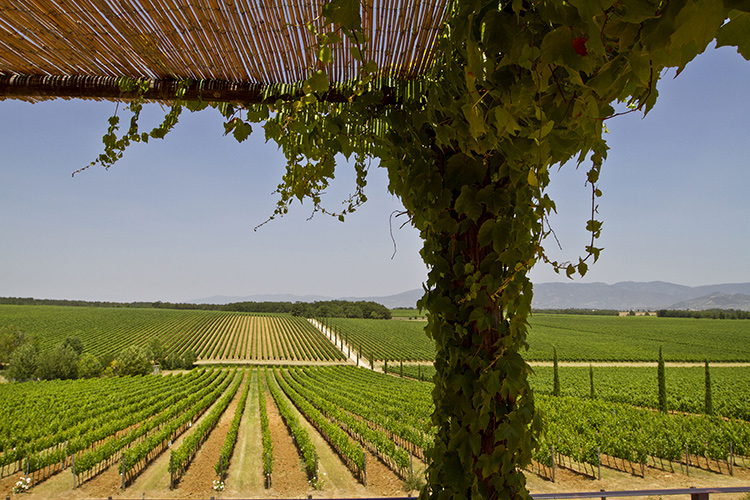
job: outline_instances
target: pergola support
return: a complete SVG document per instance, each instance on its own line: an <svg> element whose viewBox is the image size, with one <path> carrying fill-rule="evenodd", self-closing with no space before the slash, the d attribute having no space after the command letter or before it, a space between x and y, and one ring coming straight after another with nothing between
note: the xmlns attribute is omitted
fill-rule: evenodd
<svg viewBox="0 0 750 500"><path fill-rule="evenodd" d="M273 84L269 85L247 82L231 82L224 80L208 80L192 81L186 84L174 79L145 79L148 89L144 96L147 101L173 101L180 90L182 99L186 101L227 102L249 104L271 104L280 99L286 101L297 99L303 95L298 85ZM104 100L131 100L138 97L138 90L123 90L120 84L124 81L123 77L68 76L6 75L0 75L0 99L19 99L31 101L39 101L60 98L69 99L74 98ZM322 99L328 102L346 102L350 96L344 92L334 88L323 94Z"/></svg>

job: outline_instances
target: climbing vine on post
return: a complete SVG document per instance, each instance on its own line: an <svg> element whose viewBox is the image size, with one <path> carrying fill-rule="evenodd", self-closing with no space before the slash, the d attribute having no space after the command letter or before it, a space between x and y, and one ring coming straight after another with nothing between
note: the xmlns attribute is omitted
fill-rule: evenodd
<svg viewBox="0 0 750 500"><path fill-rule="evenodd" d="M738 0L627 0L513 1L457 0L449 2L442 31L435 42L433 64L413 81L402 82L369 60L357 0L331 0L323 10L331 30L317 33L319 67L331 64L336 46L348 42L359 70L358 80L341 84L350 97L338 103L324 99L332 84L322 69L312 67L296 98L250 105L214 104L226 119L225 130L241 141L251 132L250 122L263 122L266 138L275 141L285 153L288 165L278 187L279 201L273 217L285 214L294 200L311 199L315 210L342 218L365 200L366 173L374 158L388 171L390 192L399 196L424 242L421 254L429 269L425 295L418 306L428 311L427 333L437 344L433 423L437 432L434 448L428 452L428 481L421 498L528 498L522 469L529 463L542 425L527 379L530 369L523 358L533 289L526 273L538 262L547 262L568 276L584 275L602 250L595 245L603 224L597 220L598 178L608 150L603 135L606 120L625 112L648 112L657 101L657 82L666 66L681 70L715 38L718 45L736 45L746 58L750 57L750 14L747 4ZM543 248L550 230L546 219L556 206L546 192L550 170L570 162L587 167L592 203L591 218L585 224L592 238L582 257L569 262L551 262ZM338 211L323 207L322 193L334 175L337 153L351 160L357 175L354 193ZM110 132L105 145L105 159L122 145Z"/></svg>

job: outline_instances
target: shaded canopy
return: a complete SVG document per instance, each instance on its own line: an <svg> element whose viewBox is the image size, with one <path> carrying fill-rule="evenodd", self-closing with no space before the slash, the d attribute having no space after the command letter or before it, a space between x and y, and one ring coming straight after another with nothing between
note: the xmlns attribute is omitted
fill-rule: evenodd
<svg viewBox="0 0 750 500"><path fill-rule="evenodd" d="M323 1L285 0L0 0L0 99L10 98L34 101L62 97L114 99L124 96L117 81L121 77L148 78L150 85L149 98L169 100L173 96L176 82L190 79L196 83L191 90L209 100L258 102L272 94L282 94L289 91L284 85L305 81L313 70L323 70L331 82L345 82L356 77L360 63L343 43L333 47L333 63L322 65L316 56L316 35L306 25L321 33L330 30L321 14ZM381 76L410 79L424 71L431 61L431 48L444 16L447 0L365 0L361 6L362 27L367 38L363 61L376 61Z"/></svg>

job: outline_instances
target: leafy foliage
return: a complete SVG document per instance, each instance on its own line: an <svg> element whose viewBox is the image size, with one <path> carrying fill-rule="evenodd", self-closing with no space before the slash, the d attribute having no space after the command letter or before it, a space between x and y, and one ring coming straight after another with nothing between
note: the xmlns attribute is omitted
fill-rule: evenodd
<svg viewBox="0 0 750 500"><path fill-rule="evenodd" d="M126 348L120 353L116 359L117 367L117 374L125 376L144 375L148 374L152 368L147 350L141 347L131 346Z"/></svg>
<svg viewBox="0 0 750 500"><path fill-rule="evenodd" d="M74 379L78 377L78 369L79 357L75 349L68 344L61 344L51 350L38 354L37 363L36 377L47 380L56 379Z"/></svg>
<svg viewBox="0 0 750 500"><path fill-rule="evenodd" d="M10 363L9 374L11 378L20 381L31 379L36 373L38 365L38 352L36 346L31 343L26 343L15 349L10 358Z"/></svg>

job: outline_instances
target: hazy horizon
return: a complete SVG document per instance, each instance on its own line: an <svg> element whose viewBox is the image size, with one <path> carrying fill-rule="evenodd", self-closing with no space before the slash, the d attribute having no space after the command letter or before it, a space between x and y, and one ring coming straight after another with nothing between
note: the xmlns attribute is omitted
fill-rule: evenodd
<svg viewBox="0 0 750 500"><path fill-rule="evenodd" d="M390 214L404 208L388 191L386 173L373 161L367 187L368 202L344 223L319 214L309 221L310 205L293 204L288 215L254 230L272 213L277 198L272 194L283 172L284 161L274 144L266 144L260 125L243 145L224 136L218 112L183 113L174 133L162 140L133 146L112 169L92 168L72 177L71 173L90 163L102 150L101 139L116 103L62 100L33 104L7 100L0 103L0 143L3 153L0 181L0 296L112 301L183 301L218 295L286 294L334 296L388 296L421 287L426 275L418 232ZM746 93L750 64L729 47L699 56L676 80L669 74L660 83L658 104L644 120L638 112L607 121L610 152L602 171L599 217L604 223L598 246L605 247L600 259L581 282L662 281L690 286L750 281L750 267L745 263L750 234L747 228L750 143L750 101ZM584 164L579 171L569 165L554 174L548 193L556 201L559 214L550 218L562 251L551 237L545 244L554 258L575 261L589 241L585 229L591 202ZM352 170L343 164L323 201L333 210L349 195L354 183ZM532 282L567 281L544 266L531 271ZM147 129L164 113L158 105L150 105L143 115L142 128ZM118 114L125 123L129 116L120 104ZM391 230L398 248L394 254Z"/></svg>

